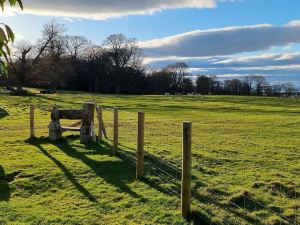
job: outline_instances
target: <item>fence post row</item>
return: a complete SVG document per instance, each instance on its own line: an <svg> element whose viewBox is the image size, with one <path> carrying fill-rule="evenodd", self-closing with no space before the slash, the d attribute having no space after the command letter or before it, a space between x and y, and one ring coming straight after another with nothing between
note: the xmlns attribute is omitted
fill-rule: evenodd
<svg viewBox="0 0 300 225"><path fill-rule="evenodd" d="M182 215L185 219L189 220L190 219L191 197L191 150L192 122L183 122L182 151L182 174L181 201L181 205Z"/></svg>
<svg viewBox="0 0 300 225"><path fill-rule="evenodd" d="M145 115L143 112L139 112L138 115L138 127L137 148L137 158L136 173L136 177L137 179L141 179L143 177L144 173L144 127Z"/></svg>
<svg viewBox="0 0 300 225"><path fill-rule="evenodd" d="M186 121L188 122L183 122L182 145L182 168L181 191L181 205L182 217L189 220L190 219L191 201L191 154L192 132L192 122ZM142 112L138 112L138 124L137 131L138 129L137 144L137 156L136 175L137 179L141 179L144 174L144 136L145 114ZM118 154L119 121L118 120L118 108L114 108L114 127L113 148L114 154ZM35 109L34 105L30 105L30 137L35 137L34 109ZM99 128L98 134L100 141L102 138L102 125L99 121ZM102 108L100 105L98 108L98 116L100 121L102 121Z"/></svg>
<svg viewBox="0 0 300 225"><path fill-rule="evenodd" d="M114 108L113 110L114 112L114 132L113 147L114 154L115 156L118 152L118 135L119 137L118 127L119 123L118 125L118 108Z"/></svg>
<svg viewBox="0 0 300 225"><path fill-rule="evenodd" d="M34 121L34 105L30 105L30 137L34 137L35 135L35 129L34 124L35 126Z"/></svg>

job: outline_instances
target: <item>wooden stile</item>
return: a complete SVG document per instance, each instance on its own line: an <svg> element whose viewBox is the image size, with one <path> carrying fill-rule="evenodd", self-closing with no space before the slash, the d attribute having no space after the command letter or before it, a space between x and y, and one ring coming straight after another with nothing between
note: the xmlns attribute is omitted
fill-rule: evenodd
<svg viewBox="0 0 300 225"><path fill-rule="evenodd" d="M98 130L99 137L101 136L101 139L99 138L101 140L102 138L102 133L106 139L108 138L107 135L103 119L103 110L102 106L97 107L99 106L96 107L98 121L99 125L99 132Z"/></svg>
<svg viewBox="0 0 300 225"><path fill-rule="evenodd" d="M59 110L59 119L77 120L81 119L82 117L82 115L83 111L81 110Z"/></svg>
<svg viewBox="0 0 300 225"><path fill-rule="evenodd" d="M97 138L95 133L94 126L93 122L92 121L91 128L91 134L93 142L97 142Z"/></svg>
<svg viewBox="0 0 300 225"><path fill-rule="evenodd" d="M77 127L81 125L82 123L82 121L79 121L73 124L68 126L69 127Z"/></svg>
<svg viewBox="0 0 300 225"><path fill-rule="evenodd" d="M86 143L94 139L93 136L93 129L94 117L95 107L95 103L92 102L88 102L84 104L82 112L82 125L80 131L80 142L82 143Z"/></svg>

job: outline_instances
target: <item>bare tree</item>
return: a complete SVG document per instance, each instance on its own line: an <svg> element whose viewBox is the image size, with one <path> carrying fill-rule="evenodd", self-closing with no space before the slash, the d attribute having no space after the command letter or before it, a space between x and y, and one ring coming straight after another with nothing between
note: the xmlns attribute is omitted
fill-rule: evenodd
<svg viewBox="0 0 300 225"><path fill-rule="evenodd" d="M174 72L180 75L180 76L184 76L187 72L188 65L184 62L180 62L173 64L169 65L164 69L166 69L170 71Z"/></svg>
<svg viewBox="0 0 300 225"><path fill-rule="evenodd" d="M255 91L257 95L262 95L263 93L264 87L268 84L265 78L266 77L260 76L254 76L254 80L256 89Z"/></svg>
<svg viewBox="0 0 300 225"><path fill-rule="evenodd" d="M10 63L14 74L16 74L17 82L17 89L18 91L22 91L22 86L25 82L27 78L26 77L27 74L29 70L29 66L27 62L29 58L29 54L33 48L33 46L29 41L23 40L18 42L13 46L12 57L9 58ZM13 60L15 60L15 63L13 63Z"/></svg>
<svg viewBox="0 0 300 225"><path fill-rule="evenodd" d="M255 92L257 96L258 95L262 95L263 93L264 86L268 85L266 80L265 77L256 75L246 76L244 83L245 82L249 88L250 93Z"/></svg>
<svg viewBox="0 0 300 225"><path fill-rule="evenodd" d="M120 93L120 73L121 75L123 69L128 68L132 68L136 70L142 70L142 55L140 49L138 48L137 41L136 39L127 38L122 34L114 34L107 37L107 38L104 43L104 48L106 49L107 53L107 54L110 58L114 67L115 74L116 80L116 93Z"/></svg>
<svg viewBox="0 0 300 225"><path fill-rule="evenodd" d="M42 36L41 40L39 40L36 48L37 52L32 64L36 64L42 55L47 49L51 51L51 47L53 51L53 48L58 44L56 43L61 41L61 36L66 30L65 26L62 24L57 23L54 19L44 25L42 31Z"/></svg>
<svg viewBox="0 0 300 225"><path fill-rule="evenodd" d="M272 86L271 84L272 91L272 95L279 96L282 92L283 88L282 84L273 84Z"/></svg>
<svg viewBox="0 0 300 225"><path fill-rule="evenodd" d="M254 90L255 76L251 76L253 75L249 76L246 76L244 82L246 85L247 88L248 86L247 90L244 91L248 93L248 95L252 95L251 94Z"/></svg>
<svg viewBox="0 0 300 225"><path fill-rule="evenodd" d="M115 66L118 68L130 67L135 68L140 68L142 61L142 56L141 52L138 47L136 39L128 38L126 37L122 34L115 34L108 36L104 43L104 47L108 50Z"/></svg>
<svg viewBox="0 0 300 225"><path fill-rule="evenodd" d="M286 82L286 83L281 84L282 90L283 92L289 95L290 95L297 92L298 91L295 85L296 84L294 84L290 82Z"/></svg>
<svg viewBox="0 0 300 225"><path fill-rule="evenodd" d="M180 63L177 63L169 65L163 69L171 74L172 80L171 88L173 93L179 93L183 92L183 81L187 74L188 65L187 64L183 62L178 62Z"/></svg>
<svg viewBox="0 0 300 225"><path fill-rule="evenodd" d="M78 55L82 54L87 48L91 46L91 42L86 38L82 36L72 36L68 35L63 37L64 47L65 47L67 52L71 57L73 59L77 59Z"/></svg>
<svg viewBox="0 0 300 225"><path fill-rule="evenodd" d="M22 92L22 88L26 80L28 72L30 71L32 67L38 63L41 57L47 50L50 51L53 46L57 46L58 41L60 37L66 30L64 25L58 23L53 19L43 26L42 33L42 37L35 46L33 46L25 42L21 42L16 46L14 54L15 57L9 59L10 64L17 76L18 81L17 84L17 88L18 92Z"/></svg>

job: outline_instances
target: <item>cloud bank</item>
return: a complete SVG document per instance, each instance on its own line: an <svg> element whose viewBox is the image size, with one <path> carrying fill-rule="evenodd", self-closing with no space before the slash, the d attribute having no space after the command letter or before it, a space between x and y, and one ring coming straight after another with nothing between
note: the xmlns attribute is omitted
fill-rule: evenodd
<svg viewBox="0 0 300 225"><path fill-rule="evenodd" d="M275 46L285 46L291 43L300 43L300 21L293 21L283 26L274 26L267 24L263 24L251 26L228 27L217 29L201 30L197 30L173 36L141 42L139 47L143 48L145 55L152 57L167 57L171 56L182 57L201 57L210 56L227 55L247 52L267 50Z"/></svg>
<svg viewBox="0 0 300 225"><path fill-rule="evenodd" d="M218 2L223 2L227 0L71 0L62 1L60 0L27 0L24 2L25 8L25 13L39 15L70 17L82 18L100 20L131 15L153 14L153 13L168 9L193 8L215 8Z"/></svg>
<svg viewBox="0 0 300 225"><path fill-rule="evenodd" d="M267 24L262 24L253 26L235 27L229 27L217 29L202 30L198 30L164 38L151 40L139 43L146 55L146 62L152 69L158 69L173 63L185 61L189 67L189 72L193 75L216 75L221 80L238 78L242 80L245 76L252 75L258 75L265 76L270 83L292 82L300 88L300 52L283 53L285 48L281 48L283 52L279 53L256 53L279 46L292 48L295 43L300 43L300 21L292 21L283 26L274 26ZM252 55L248 54L253 51ZM247 53L246 57L243 53Z"/></svg>
<svg viewBox="0 0 300 225"><path fill-rule="evenodd" d="M154 58L147 58L146 63L153 69L158 69L173 63L183 61L187 63L189 67L189 72L194 75L200 74L205 75L217 75L222 80L226 79L241 78L248 75L259 75L264 76L271 82L284 82L288 81L293 82L300 88L300 52L294 52L292 53L276 53L260 54L248 56L223 56L201 57L176 57Z"/></svg>

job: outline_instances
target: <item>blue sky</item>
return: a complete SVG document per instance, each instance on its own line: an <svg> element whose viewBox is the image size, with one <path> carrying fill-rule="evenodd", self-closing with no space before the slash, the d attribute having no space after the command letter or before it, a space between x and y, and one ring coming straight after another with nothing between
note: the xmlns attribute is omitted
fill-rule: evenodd
<svg viewBox="0 0 300 225"><path fill-rule="evenodd" d="M98 45L109 35L115 33L122 33L129 37L137 38L141 43L149 68L159 68L173 62L182 61L187 62L192 73L211 74L219 75L221 79L236 77L242 77L249 74L265 75L270 82L293 81L300 87L300 17L299 13L300 1L296 0L117 0L113 1L99 0L75 0L69 1L47 0L40 1L34 0L24 0L24 14L9 10L1 16L1 21L11 25L14 29L19 39L27 39L34 43L39 36L42 25L54 15L60 23L65 23L68 29L67 34L83 35Z"/></svg>

